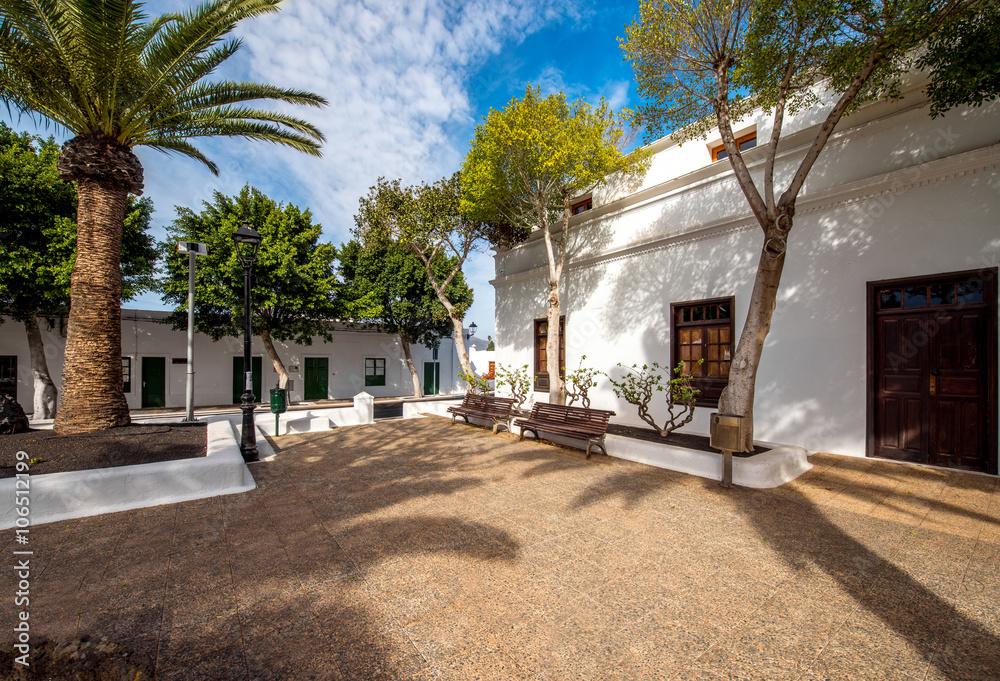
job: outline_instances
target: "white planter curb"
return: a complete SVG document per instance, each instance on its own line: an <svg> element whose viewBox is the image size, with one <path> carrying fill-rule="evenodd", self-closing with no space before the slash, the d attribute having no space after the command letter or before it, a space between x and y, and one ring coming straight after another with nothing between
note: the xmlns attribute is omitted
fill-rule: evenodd
<svg viewBox="0 0 1000 681"><path fill-rule="evenodd" d="M208 422L207 453L204 457L118 467L29 476L29 519L31 526L58 521L248 491L255 487L255 483L241 455L229 419L222 418ZM14 528L18 517L15 508L17 478L0 480L0 529Z"/></svg>
<svg viewBox="0 0 1000 681"><path fill-rule="evenodd" d="M606 440L609 455L615 457L721 481L722 475L722 454L705 452L672 445L652 442L615 435L607 435ZM807 458L807 451L803 448L787 445L772 445L768 443L757 443L771 447L770 451L750 457L733 457L733 481L736 485L755 488L773 488L791 481L812 467Z"/></svg>

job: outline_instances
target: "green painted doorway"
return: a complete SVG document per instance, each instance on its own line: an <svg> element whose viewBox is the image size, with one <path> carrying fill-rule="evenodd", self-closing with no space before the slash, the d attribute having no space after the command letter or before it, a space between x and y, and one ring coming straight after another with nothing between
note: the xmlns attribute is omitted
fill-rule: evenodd
<svg viewBox="0 0 1000 681"><path fill-rule="evenodd" d="M141 407L146 408L165 407L165 357L142 357L141 369L142 386L141 393Z"/></svg>
<svg viewBox="0 0 1000 681"><path fill-rule="evenodd" d="M304 399L309 400L320 400L328 398L329 359L325 357L306 357L304 360Z"/></svg>
<svg viewBox="0 0 1000 681"><path fill-rule="evenodd" d="M243 359L242 355L233 357L233 403L240 403L244 390L244 383L245 377ZM262 393L262 358L258 356L251 357L252 387L255 402L260 402Z"/></svg>
<svg viewBox="0 0 1000 681"><path fill-rule="evenodd" d="M424 380L423 389L424 395L435 395L439 394L440 382L440 362L424 362Z"/></svg>

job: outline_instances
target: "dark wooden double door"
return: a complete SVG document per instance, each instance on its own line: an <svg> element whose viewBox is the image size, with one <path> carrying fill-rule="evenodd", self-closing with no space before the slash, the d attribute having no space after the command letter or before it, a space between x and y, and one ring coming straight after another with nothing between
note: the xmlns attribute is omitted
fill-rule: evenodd
<svg viewBox="0 0 1000 681"><path fill-rule="evenodd" d="M869 378L874 383L869 405L869 455L969 470L997 473L996 384L997 307L995 270L981 271L869 284L870 336Z"/></svg>

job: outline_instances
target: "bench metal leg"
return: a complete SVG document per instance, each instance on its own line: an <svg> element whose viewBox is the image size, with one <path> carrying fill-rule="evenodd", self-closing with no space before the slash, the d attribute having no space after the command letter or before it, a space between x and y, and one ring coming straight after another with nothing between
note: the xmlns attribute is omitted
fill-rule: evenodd
<svg viewBox="0 0 1000 681"><path fill-rule="evenodd" d="M536 441L539 439L537 431L531 429L527 429L522 427L519 439L519 441L523 441L525 436L525 432L532 432Z"/></svg>
<svg viewBox="0 0 1000 681"><path fill-rule="evenodd" d="M592 453L592 448L596 446L600 448L605 456L609 456L604 445L604 437L602 436L599 441L597 440L592 440L588 441L587 455L586 458L590 460Z"/></svg>

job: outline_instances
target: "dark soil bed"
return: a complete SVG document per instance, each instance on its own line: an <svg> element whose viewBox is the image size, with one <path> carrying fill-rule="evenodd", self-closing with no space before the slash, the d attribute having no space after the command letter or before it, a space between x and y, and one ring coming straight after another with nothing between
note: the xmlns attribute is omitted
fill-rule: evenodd
<svg viewBox="0 0 1000 681"><path fill-rule="evenodd" d="M699 451L714 453L721 453L720 451L709 446L709 437L682 433L672 433L663 438L660 434L652 429L616 424L610 424L607 433L642 440L678 446ZM769 448L756 446L754 453L734 453L734 456L747 457L769 451Z"/></svg>
<svg viewBox="0 0 1000 681"><path fill-rule="evenodd" d="M59 435L50 430L37 430L11 435L0 435L0 478L13 477L15 473L16 451L26 451L30 459L42 459L29 467L32 475L167 461L205 456L207 449L207 423L174 423L160 425L136 424L87 434Z"/></svg>

